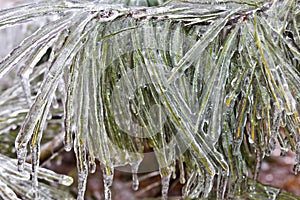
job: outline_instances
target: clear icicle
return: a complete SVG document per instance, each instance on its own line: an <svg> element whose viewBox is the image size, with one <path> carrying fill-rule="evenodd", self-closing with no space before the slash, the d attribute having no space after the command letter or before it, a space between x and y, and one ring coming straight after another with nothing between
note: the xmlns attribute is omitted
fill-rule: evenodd
<svg viewBox="0 0 300 200"><path fill-rule="evenodd" d="M111 188L113 181L114 171L113 167L103 166L102 167L103 176L104 188L104 196L105 200L110 200L112 199L111 194Z"/></svg>
<svg viewBox="0 0 300 200"><path fill-rule="evenodd" d="M30 106L32 103L31 97L31 93L30 84L29 75L20 74L21 82L22 87L27 101L28 106Z"/></svg>
<svg viewBox="0 0 300 200"><path fill-rule="evenodd" d="M70 77L68 83L67 93L65 107L65 137L64 144L65 144L64 148L66 151L70 151L71 150L73 145L71 144L73 143L72 136L72 127L73 107L73 103L74 89L76 85L78 78L78 69L77 69L79 66L78 60L79 62L79 55L76 60L75 66L73 65L71 66L70 73Z"/></svg>
<svg viewBox="0 0 300 200"><path fill-rule="evenodd" d="M41 117L41 121L40 119L37 124L31 139L31 143L30 148L31 146L32 160L32 187L35 199L40 199L38 185L39 187L38 180L39 165L40 155L40 145L43 133L44 125L45 127L47 117L49 112L49 108L51 104L49 101L46 105Z"/></svg>
<svg viewBox="0 0 300 200"><path fill-rule="evenodd" d="M140 162L136 162L138 163L133 163L131 164L132 178L132 189L135 191L137 191L139 187L139 182L137 172L139 168Z"/></svg>
<svg viewBox="0 0 300 200"><path fill-rule="evenodd" d="M86 188L87 176L87 171L81 171L83 172L78 172L78 189L77 200L84 200L84 196Z"/></svg>
<svg viewBox="0 0 300 200"><path fill-rule="evenodd" d="M84 196L86 189L86 185L88 173L88 167L86 158L86 154L85 147L82 143L82 138L80 134L78 134L74 142L74 149L77 161L78 177L78 189L77 200L84 200Z"/></svg>
<svg viewBox="0 0 300 200"><path fill-rule="evenodd" d="M179 160L179 164L180 178L180 182L181 184L185 184L186 180L185 179L184 164L183 163L182 158L181 156Z"/></svg>
<svg viewBox="0 0 300 200"><path fill-rule="evenodd" d="M296 155L295 160L294 169L293 169L296 176L300 170L300 142L297 142L295 146L296 150L295 149L296 154L295 157Z"/></svg>
<svg viewBox="0 0 300 200"><path fill-rule="evenodd" d="M137 173L133 173L132 176L132 189L135 191L137 191L139 187L139 182Z"/></svg>
<svg viewBox="0 0 300 200"><path fill-rule="evenodd" d="M167 200L168 198L169 183L170 183L171 174L164 176L161 177L162 191L162 198L163 200Z"/></svg>
<svg viewBox="0 0 300 200"><path fill-rule="evenodd" d="M40 198L39 194L38 185L38 180L39 162L39 144L35 144L33 147L31 144L30 148L31 146L32 162L32 188L34 196L34 199L38 199Z"/></svg>

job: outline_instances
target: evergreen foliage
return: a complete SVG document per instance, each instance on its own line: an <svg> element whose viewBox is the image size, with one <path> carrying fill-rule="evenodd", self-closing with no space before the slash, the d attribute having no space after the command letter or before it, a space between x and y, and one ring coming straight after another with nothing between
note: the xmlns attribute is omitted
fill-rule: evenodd
<svg viewBox="0 0 300 200"><path fill-rule="evenodd" d="M100 162L104 176L105 198L111 199L110 187L113 180L114 168L130 164L133 175L134 189L138 187L137 173L156 170L140 166L147 155L155 155L162 180L162 197L166 199L171 175L175 174L176 164L180 170L180 181L184 186L182 194L185 199L210 198L224 199L233 198L260 198L254 195L263 188L256 183L262 159L273 152L278 141L283 155L290 150L296 153L294 170L296 174L300 169L300 119L299 115L300 73L300 6L297 0L174 0L164 1L160 0L86 1L67 0L59 1L54 0L31 3L0 11L0 30L33 20L47 19L41 27L26 38L0 62L0 79L16 73L13 85L0 92L0 136L7 135L14 140L14 130L19 130L14 143L18 161L13 160L14 155L3 150L2 154L9 155L12 159L1 155L0 170L0 195L4 200L17 195L27 198L62 199L61 195L71 195L37 181L50 174L47 181L70 185L73 181L66 176L57 174L39 167L41 141L43 136L59 134L60 129L65 131L65 150L69 151L73 148L77 158L78 178L78 198L83 200L88 172L95 172L96 160ZM32 167L31 178L26 160L30 149ZM252 181L247 179L248 169L255 175Z"/></svg>

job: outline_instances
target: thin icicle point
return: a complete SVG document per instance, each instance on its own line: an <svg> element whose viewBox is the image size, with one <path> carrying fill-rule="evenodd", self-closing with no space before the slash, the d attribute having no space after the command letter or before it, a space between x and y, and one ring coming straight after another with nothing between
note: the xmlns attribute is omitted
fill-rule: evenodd
<svg viewBox="0 0 300 200"><path fill-rule="evenodd" d="M139 187L139 182L137 173L133 173L132 176L132 189L135 191L137 191Z"/></svg>
<svg viewBox="0 0 300 200"><path fill-rule="evenodd" d="M78 177L78 189L77 200L84 200L84 196L86 189L86 185L88 173L88 163L86 158L86 154L85 147L82 143L82 136L79 134L78 134L74 142L74 149L77 161Z"/></svg>
<svg viewBox="0 0 300 200"><path fill-rule="evenodd" d="M139 187L139 182L137 172L139 168L140 162L136 162L138 163L133 163L131 164L132 178L132 189L135 191L137 191Z"/></svg>
<svg viewBox="0 0 300 200"><path fill-rule="evenodd" d="M113 199L111 197L111 188L113 181L114 171L113 167L105 166L100 167L102 168L103 175L104 189L104 196L105 200L109 200Z"/></svg>
<svg viewBox="0 0 300 200"><path fill-rule="evenodd" d="M77 139L75 143L74 141L74 147L77 160L78 176L78 189L77 200L84 200L84 196L86 189L86 185L88 173L88 169L87 162L85 158L86 154L85 155L84 147L80 146L80 143L79 145Z"/></svg>
<svg viewBox="0 0 300 200"><path fill-rule="evenodd" d="M68 152L71 151L71 150L73 146L73 142L65 142L64 145L64 150ZM67 136L64 138L71 138L71 136ZM72 141L68 139L67 139L64 141Z"/></svg>

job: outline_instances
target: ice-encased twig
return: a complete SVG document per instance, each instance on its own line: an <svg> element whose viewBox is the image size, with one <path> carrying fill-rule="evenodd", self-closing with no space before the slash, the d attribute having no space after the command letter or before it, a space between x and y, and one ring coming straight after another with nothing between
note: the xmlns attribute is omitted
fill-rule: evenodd
<svg viewBox="0 0 300 200"><path fill-rule="evenodd" d="M65 45L65 47L60 53L58 57L53 64L50 69L41 87L41 90L30 110L20 131L16 140L16 147L20 161L19 165L21 170L24 162L24 158L26 157L26 150L27 144L31 137L33 133L35 127L38 121L42 114L43 109L47 103L52 101L53 95L57 87L58 82L62 75L63 67L68 64L69 60L69 56L76 53L80 48L83 45L81 41L86 36L79 34L84 30L85 26L90 20L94 18L94 15L90 15L89 13L84 13L76 17L77 21L74 22L75 30L69 37Z"/></svg>
<svg viewBox="0 0 300 200"><path fill-rule="evenodd" d="M3 191L3 193L0 193L0 197L6 199L17 199L13 193L24 197L29 199L33 199L34 195L32 192L32 182L30 174L32 169L31 165L26 163L25 165L25 169L23 172L19 172L17 166L17 159L12 159L3 155L0 155L0 169L1 173L0 177ZM43 179L51 183L56 183L66 185L72 184L73 180L72 178L65 175L58 174L50 170L42 168L39 168L39 171L37 175L37 179ZM39 194L41 198L46 199L67 198L71 198L71 195L64 191L60 190L56 188L52 188L48 186L41 182L38 187ZM9 197L6 195L9 194ZM11 194L9 193L14 192Z"/></svg>

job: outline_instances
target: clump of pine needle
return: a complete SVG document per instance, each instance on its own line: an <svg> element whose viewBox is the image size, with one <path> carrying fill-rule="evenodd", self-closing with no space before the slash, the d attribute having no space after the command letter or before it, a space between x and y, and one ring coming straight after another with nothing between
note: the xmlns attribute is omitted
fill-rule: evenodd
<svg viewBox="0 0 300 200"><path fill-rule="evenodd" d="M177 162L181 183L185 185L182 192L183 198L211 198L224 199L243 196L244 186L249 183L249 192L256 190L256 182L262 159L274 151L276 142L280 144L283 154L290 150L296 152L294 172L298 172L300 167L299 112L300 76L299 72L300 44L299 26L300 10L297 0L207 1L180 0L158 1L115 1L111 3L103 1L41 1L0 11L0 29L47 16L47 22L25 39L0 62L0 79L15 71L19 74L17 82L0 94L0 133L4 134L14 127L21 126L15 144L19 170L23 172L29 146L32 157L32 189L36 200L43 195L38 180L41 170L39 166L40 144L51 120L59 120L65 132L65 151L73 149L76 155L78 172L78 199L84 199L88 172L95 172L96 160L100 162L104 177L105 199L111 199L111 188L115 167L129 165L133 174L133 189L138 190L138 173L159 170L162 182L162 198L167 199L171 174L175 174ZM155 156L158 164L157 170L141 164L148 154ZM10 188L8 182L4 181L0 189L12 193L23 194ZM248 169L254 171L254 180L250 181L246 178ZM45 54L49 56L44 62L40 63ZM256 160L251 160L251 155L255 156ZM6 198L4 191L0 196ZM217 188L216 195L213 188Z"/></svg>

